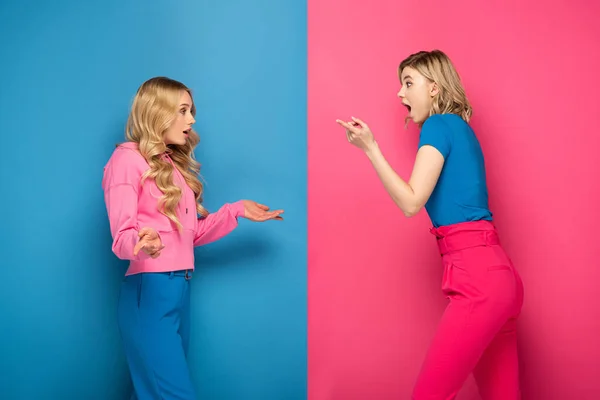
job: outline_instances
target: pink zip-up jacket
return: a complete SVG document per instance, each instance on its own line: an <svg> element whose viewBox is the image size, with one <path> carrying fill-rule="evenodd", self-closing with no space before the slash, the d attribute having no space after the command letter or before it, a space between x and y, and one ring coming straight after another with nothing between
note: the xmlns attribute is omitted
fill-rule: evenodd
<svg viewBox="0 0 600 400"><path fill-rule="evenodd" d="M198 218L196 210L194 194L187 184L178 169L174 168L173 181L184 190L176 211L183 228L180 233L177 228L169 219L158 211L158 202L162 193L152 179L147 179L141 185L141 177L150 167L137 148L137 143L127 142L117 147L104 168L102 184L113 242L112 250L118 258L131 261L126 275L147 272L165 272L189 269L194 270L194 247L216 241L233 231L237 226L239 217L244 217L244 206L242 201L224 205L217 212L209 214L206 218ZM165 247L158 258L153 259L141 250L136 257L132 253L139 240L138 231L145 227L150 227L157 231ZM163 156L173 163L169 156Z"/></svg>

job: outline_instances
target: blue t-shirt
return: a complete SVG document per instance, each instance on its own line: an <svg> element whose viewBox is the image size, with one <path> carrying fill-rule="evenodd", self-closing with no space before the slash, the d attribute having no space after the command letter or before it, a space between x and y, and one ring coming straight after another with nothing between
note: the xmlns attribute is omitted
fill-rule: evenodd
<svg viewBox="0 0 600 400"><path fill-rule="evenodd" d="M436 148L444 157L445 161L442 171L435 188L425 206L434 227L476 220L492 220L492 214L489 209L485 167L482 150L473 130L461 117L455 114L434 114L425 121L420 132L419 148L424 145L430 145Z"/></svg>

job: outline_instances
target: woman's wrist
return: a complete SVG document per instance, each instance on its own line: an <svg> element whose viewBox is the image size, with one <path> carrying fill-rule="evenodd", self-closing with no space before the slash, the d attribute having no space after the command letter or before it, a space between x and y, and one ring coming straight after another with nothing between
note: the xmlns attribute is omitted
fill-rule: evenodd
<svg viewBox="0 0 600 400"><path fill-rule="evenodd" d="M374 139L373 142L368 146L364 149L364 152L370 160L371 158L375 156L380 152L380 150L376 141Z"/></svg>

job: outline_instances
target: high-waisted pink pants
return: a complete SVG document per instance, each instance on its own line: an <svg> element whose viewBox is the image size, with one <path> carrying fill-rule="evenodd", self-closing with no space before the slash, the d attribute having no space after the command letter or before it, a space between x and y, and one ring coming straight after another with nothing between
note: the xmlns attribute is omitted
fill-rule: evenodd
<svg viewBox="0 0 600 400"><path fill-rule="evenodd" d="M523 305L523 284L510 259L502 248L494 225L488 221L477 221L456 224L432 229L432 233L436 236L444 267L442 290L449 301L422 367L413 392L412 400L453 400L472 372L483 400L513 400L520 399L516 328L516 320Z"/></svg>

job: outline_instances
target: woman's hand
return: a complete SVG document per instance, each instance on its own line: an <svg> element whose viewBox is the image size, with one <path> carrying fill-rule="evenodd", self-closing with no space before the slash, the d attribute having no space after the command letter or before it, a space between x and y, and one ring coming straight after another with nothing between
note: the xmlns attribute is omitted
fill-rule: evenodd
<svg viewBox="0 0 600 400"><path fill-rule="evenodd" d="M346 129L346 133L348 141L352 144L364 151L368 151L370 149L374 146L376 146L376 142L374 138L373 134L367 124L362 121L358 118L352 117L352 121L345 122L339 119L335 121L340 125Z"/></svg>
<svg viewBox="0 0 600 400"><path fill-rule="evenodd" d="M165 247L162 243L161 239L157 232L153 228L145 227L140 230L138 234L140 239L136 245L134 249L134 256L137 256L140 250L141 250L152 258L157 258L160 254L161 250Z"/></svg>
<svg viewBox="0 0 600 400"><path fill-rule="evenodd" d="M244 208L245 210L244 217L252 221L259 222L263 222L269 220L284 220L280 215L285 211L279 210L269 211L269 207L255 202L250 200L243 200Z"/></svg>

